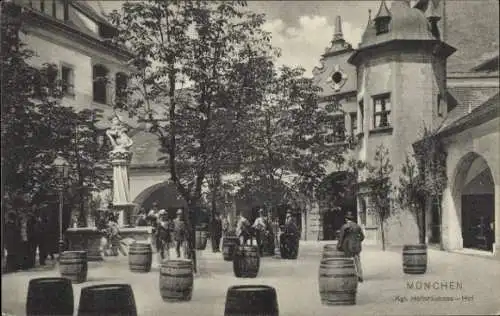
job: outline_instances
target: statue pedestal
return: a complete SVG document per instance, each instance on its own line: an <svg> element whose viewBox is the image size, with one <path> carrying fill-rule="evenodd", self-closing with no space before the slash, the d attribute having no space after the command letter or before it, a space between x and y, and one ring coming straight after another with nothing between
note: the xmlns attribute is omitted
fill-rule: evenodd
<svg viewBox="0 0 500 316"><path fill-rule="evenodd" d="M136 206L136 205L131 203L129 204L125 204L117 205L113 204L113 210L114 212L118 212L119 216L118 219L118 223L117 223L119 227L130 227L134 225L132 221L132 213Z"/></svg>

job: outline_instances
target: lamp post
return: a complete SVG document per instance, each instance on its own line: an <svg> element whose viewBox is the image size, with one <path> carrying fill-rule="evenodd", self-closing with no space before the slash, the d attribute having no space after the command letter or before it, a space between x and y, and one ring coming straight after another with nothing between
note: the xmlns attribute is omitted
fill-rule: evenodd
<svg viewBox="0 0 500 316"><path fill-rule="evenodd" d="M60 151L58 154L52 165L56 168L57 173L57 177L59 196L59 244L58 242L59 258L60 258L64 246L63 231L63 198L64 186L65 182L68 177L70 166L66 159L62 157Z"/></svg>

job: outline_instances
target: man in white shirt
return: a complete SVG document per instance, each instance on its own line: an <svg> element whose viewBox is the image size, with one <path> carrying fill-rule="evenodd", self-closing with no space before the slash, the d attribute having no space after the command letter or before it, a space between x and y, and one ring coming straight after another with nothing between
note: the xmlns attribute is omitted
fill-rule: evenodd
<svg viewBox="0 0 500 316"><path fill-rule="evenodd" d="M265 236L267 229L267 217L263 209L259 209L259 217L257 218L252 226L255 229L256 233L256 239L259 252L262 257L263 254L263 244L262 242Z"/></svg>

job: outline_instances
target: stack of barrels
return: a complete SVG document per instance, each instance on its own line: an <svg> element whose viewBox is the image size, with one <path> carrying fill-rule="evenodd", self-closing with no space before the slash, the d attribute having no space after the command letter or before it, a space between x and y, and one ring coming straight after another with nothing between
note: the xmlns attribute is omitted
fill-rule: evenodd
<svg viewBox="0 0 500 316"><path fill-rule="evenodd" d="M233 270L236 277L243 278L255 278L258 274L260 266L260 258L258 248L257 246L247 245L242 245L237 248L234 254L233 263Z"/></svg>
<svg viewBox="0 0 500 316"><path fill-rule="evenodd" d="M87 251L66 251L61 254L59 261L59 267L61 276L70 280L74 283L84 283L87 279L88 266L87 259Z"/></svg>
<svg viewBox="0 0 500 316"><path fill-rule="evenodd" d="M152 248L150 244L145 242L136 242L131 244L129 248L129 255L128 253L129 261L129 267L130 271L135 272L150 272L152 264Z"/></svg>
<svg viewBox="0 0 500 316"><path fill-rule="evenodd" d="M348 257L342 252L337 250L335 245L325 245L323 251L323 257L320 264L319 271L319 291L322 305L353 305L356 303L356 299L358 280L353 258Z"/></svg>

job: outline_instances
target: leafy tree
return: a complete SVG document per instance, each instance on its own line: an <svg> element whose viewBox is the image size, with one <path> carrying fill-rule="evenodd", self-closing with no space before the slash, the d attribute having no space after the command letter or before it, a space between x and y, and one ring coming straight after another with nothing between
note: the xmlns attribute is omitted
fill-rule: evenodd
<svg viewBox="0 0 500 316"><path fill-rule="evenodd" d="M373 207L372 211L376 214L381 234L382 244L382 248L385 252L386 243L385 238L384 223L390 216L393 209L391 206L391 201L393 189L391 183L390 176L393 170L393 167L388 156L390 151L383 145L381 145L376 148L373 163L366 162L364 166L368 171L364 180L368 190L368 196Z"/></svg>
<svg viewBox="0 0 500 316"><path fill-rule="evenodd" d="M407 210L414 214L416 219L419 232L419 243L425 244L425 187L424 178L418 169L413 157L407 155L404 163L401 168L401 174L399 178L399 184L397 187L397 192L396 201L402 208Z"/></svg>
<svg viewBox="0 0 500 316"><path fill-rule="evenodd" d="M441 218L442 211L441 207L442 201L442 194L447 185L448 182L446 170L446 162L447 154L441 140L437 137L435 132L424 126L421 139L413 144L414 153L414 157L420 176L422 195L436 202L439 214L439 218ZM425 237L425 230L423 233Z"/></svg>
<svg viewBox="0 0 500 316"><path fill-rule="evenodd" d="M208 175L238 148L237 142L250 116L249 106L261 97L259 79L263 71L258 67L272 64L271 58L273 54L268 33L262 31L263 16L243 11L245 1L198 1L194 2L174 1L125 2L120 12L114 11L109 17L120 31L116 41L125 45L135 56L130 62L135 69L128 91L133 96L132 101L122 106L133 116L147 120L152 132L156 134L166 155L165 159L171 179L188 205L191 214L201 205L202 187ZM191 231L189 243L196 272L196 261L194 249L194 230L192 218L188 218Z"/></svg>
<svg viewBox="0 0 500 316"><path fill-rule="evenodd" d="M95 142L87 137L95 138L96 132L95 123L99 114L89 110L77 113L72 108L63 106L61 102L63 94L61 82L58 78L58 70L55 65L45 64L39 68L30 64L30 60L36 53L22 42L23 11L15 3L3 2L1 27L2 41L1 57L2 61L2 113L1 117L2 129L2 197L5 201L2 205L19 211L33 204L42 207L54 200L55 169L52 163L59 150L78 171L77 176L78 181L69 180L68 185L69 189L65 191L65 200L72 204L87 192L98 188L102 183L103 176L96 172L96 161L100 159L101 153ZM75 126L86 126L85 137L73 143Z"/></svg>
<svg viewBox="0 0 500 316"><path fill-rule="evenodd" d="M325 164L329 161L343 162L344 146L330 146L325 141L325 137L335 129L333 115L320 105L320 100L319 96L320 88L314 85L312 79L304 78L304 68L291 68L285 66L278 70L274 70L267 79L265 95L253 109L252 122L252 136L244 139L248 142L246 158L250 163L244 165L242 172L243 179L241 195L257 198L264 204L270 207L288 203L293 200L302 199L310 200L314 198L315 192L325 174Z"/></svg>

